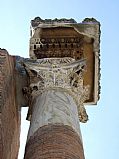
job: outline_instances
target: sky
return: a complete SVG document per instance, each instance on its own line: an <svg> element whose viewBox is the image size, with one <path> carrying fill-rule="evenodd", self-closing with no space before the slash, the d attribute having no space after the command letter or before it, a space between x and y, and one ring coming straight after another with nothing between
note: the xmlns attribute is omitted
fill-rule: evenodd
<svg viewBox="0 0 119 159"><path fill-rule="evenodd" d="M118 72L119 64L119 0L55 0L22 0L18 1L14 0L5 0L0 2L0 47L6 49L12 55L18 55L24 57L29 57L29 49L30 27L30 22L34 17L39 16L44 19L53 18L74 18L77 22L81 22L84 18L89 17L93 17L97 19L101 24L101 41L100 45L101 63L101 94L100 99L97 106L86 106L87 112L89 116L89 120L86 124L81 124L81 129L83 138L85 157L85 159L119 159L119 108L118 103L119 95L118 90L119 92L119 70ZM21 139L21 143L19 155L19 159L23 159L24 147L25 145L29 122L25 120L26 116L27 110L26 108L22 108L22 112Z"/></svg>

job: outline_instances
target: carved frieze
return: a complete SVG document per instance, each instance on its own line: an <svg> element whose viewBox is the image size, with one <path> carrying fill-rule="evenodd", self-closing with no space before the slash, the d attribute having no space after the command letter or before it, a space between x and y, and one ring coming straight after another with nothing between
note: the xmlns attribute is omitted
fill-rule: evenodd
<svg viewBox="0 0 119 159"><path fill-rule="evenodd" d="M85 86L84 88L83 79L83 74L86 65L85 60L81 60L75 61L75 59L68 57L64 58L47 58L35 60L33 61L32 59L32 62L29 60L24 63L25 68L29 76L30 81L29 82L29 86L28 88L24 88L24 91L26 91L26 97L27 97L29 101L29 105L32 105L33 102L36 97L41 94L45 91L51 89L59 89L60 91L64 91L71 95L74 99L78 107L79 113L79 118L81 122L86 122L88 119L88 115L87 115L83 104L89 97L89 86Z"/></svg>
<svg viewBox="0 0 119 159"><path fill-rule="evenodd" d="M34 54L35 55L37 59L43 58L56 57L71 57L77 59L81 59L81 58L83 55L83 37L56 37L54 38L32 38L31 41L31 48L29 49L33 50Z"/></svg>

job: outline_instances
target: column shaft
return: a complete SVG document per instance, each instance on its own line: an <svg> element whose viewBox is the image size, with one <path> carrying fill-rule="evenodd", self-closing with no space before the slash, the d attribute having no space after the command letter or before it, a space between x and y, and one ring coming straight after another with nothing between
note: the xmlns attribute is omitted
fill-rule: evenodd
<svg viewBox="0 0 119 159"><path fill-rule="evenodd" d="M74 100L73 99L68 93L62 90L63 91L56 89L58 90L49 90L44 92L36 98L35 102L34 103L31 121L30 130L29 128L28 138L26 146L25 159L43 159L52 158L56 159L60 158L75 159L84 159L83 149L81 135L79 122L78 115L77 107Z"/></svg>

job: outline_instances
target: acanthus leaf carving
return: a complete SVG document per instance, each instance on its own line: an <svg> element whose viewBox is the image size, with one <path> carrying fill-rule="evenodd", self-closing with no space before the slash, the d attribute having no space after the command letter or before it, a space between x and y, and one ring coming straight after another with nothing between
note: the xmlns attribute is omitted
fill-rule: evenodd
<svg viewBox="0 0 119 159"><path fill-rule="evenodd" d="M35 60L34 62L26 61L24 64L26 70L29 76L30 80L29 88L25 89L29 92L31 92L26 95L30 97L29 104L31 105L36 97L37 96L47 90L52 89L62 89L71 95L74 99L78 107L79 117L80 121L84 123L85 122L88 120L88 116L84 107L84 103L89 97L89 86L84 86L83 81L83 73L85 69L86 64L85 60L81 60L75 61L75 59L68 57L64 57L66 58L47 58Z"/></svg>

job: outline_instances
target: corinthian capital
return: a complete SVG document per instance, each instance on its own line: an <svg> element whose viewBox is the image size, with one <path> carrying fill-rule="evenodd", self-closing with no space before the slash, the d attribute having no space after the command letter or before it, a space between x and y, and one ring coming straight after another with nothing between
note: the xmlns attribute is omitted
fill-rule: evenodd
<svg viewBox="0 0 119 159"><path fill-rule="evenodd" d="M31 100L29 100L31 104L35 98L36 97L41 94L45 91L51 89L59 89L66 92L72 96L77 104L79 111L79 117L80 121L85 122L88 120L88 116L87 115L84 107L83 104L88 98L89 94L88 93L89 87L84 87L83 82L83 73L85 69L86 65L86 61L85 60L81 60L75 61L75 59L67 57L63 58L47 58L35 60L27 60L24 64L26 70L29 76L29 88L25 88L29 93L28 95Z"/></svg>

